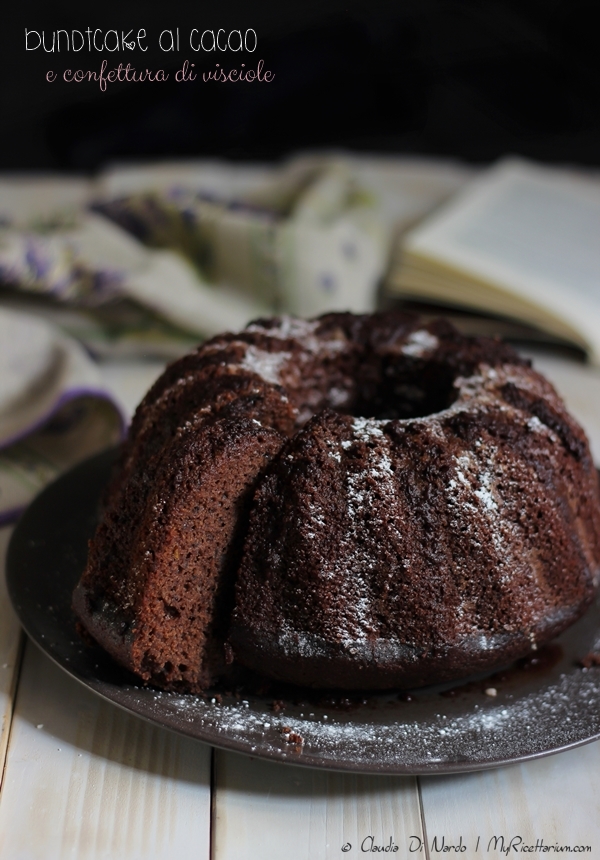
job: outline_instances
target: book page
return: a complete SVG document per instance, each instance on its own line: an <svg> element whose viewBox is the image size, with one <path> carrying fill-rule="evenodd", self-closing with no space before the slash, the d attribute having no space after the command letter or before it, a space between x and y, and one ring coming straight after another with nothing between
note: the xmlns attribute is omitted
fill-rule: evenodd
<svg viewBox="0 0 600 860"><path fill-rule="evenodd" d="M594 353L600 353L600 180L593 176L586 177L575 172L538 167L521 161L512 160L502 163L471 184L424 224L407 235L404 245L407 262L416 258L422 265L429 259L439 271L440 265L452 271L452 278L461 275L504 291L509 314L511 296L540 306L544 311L561 317L568 326L580 332L584 340L592 344ZM481 285L481 303L485 305L485 286Z"/></svg>

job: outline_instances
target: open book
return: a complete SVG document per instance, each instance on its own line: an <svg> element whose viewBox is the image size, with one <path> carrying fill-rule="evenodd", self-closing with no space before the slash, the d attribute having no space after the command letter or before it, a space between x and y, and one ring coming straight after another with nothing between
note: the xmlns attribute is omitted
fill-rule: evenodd
<svg viewBox="0 0 600 860"><path fill-rule="evenodd" d="M388 279L389 290L406 298L431 301L448 306L463 307L514 319L531 325L583 349L591 361L600 365L600 177L567 170L547 168L509 158L482 174L464 187L457 195L404 237L401 253L391 266Z"/></svg>

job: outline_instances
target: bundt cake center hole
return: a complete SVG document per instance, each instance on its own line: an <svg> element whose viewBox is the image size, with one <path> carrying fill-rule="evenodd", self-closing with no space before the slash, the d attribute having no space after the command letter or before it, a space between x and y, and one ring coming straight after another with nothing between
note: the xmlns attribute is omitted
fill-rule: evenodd
<svg viewBox="0 0 600 860"><path fill-rule="evenodd" d="M379 379L362 385L359 389L357 398L348 411L353 417L381 420L406 419L424 417L438 413L448 408L458 397L458 389L454 386L455 374L446 367L434 363L418 373L396 373L392 368L384 369Z"/></svg>

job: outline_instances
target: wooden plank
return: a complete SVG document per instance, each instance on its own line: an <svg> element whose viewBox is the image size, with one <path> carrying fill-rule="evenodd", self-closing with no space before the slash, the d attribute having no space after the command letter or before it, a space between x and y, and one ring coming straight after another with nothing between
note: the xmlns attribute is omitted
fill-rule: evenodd
<svg viewBox="0 0 600 860"><path fill-rule="evenodd" d="M441 847L443 837L446 845L458 845L460 837L467 850L462 856L498 858L504 856L512 839L514 844L507 856L523 852L523 846L535 846L542 839L545 846L591 846L591 851L583 856L600 857L600 741L570 751L527 763L484 772L445 778L421 778L420 783L428 846L432 856L438 856L432 841L437 837L437 849ZM541 845L535 855L555 852L552 847L544 852ZM489 841L496 837L504 837L504 854L500 842Z"/></svg>
<svg viewBox="0 0 600 860"><path fill-rule="evenodd" d="M406 857L410 836L422 836L416 779L410 778L375 777L339 774L268 762L235 754L216 752L215 791L216 814L213 823L213 860L301 860L364 855L361 845L372 836L375 844L385 846L391 841L400 848L395 856ZM352 847L345 854L341 848L349 843ZM371 843L366 841L365 850Z"/></svg>
<svg viewBox="0 0 600 860"><path fill-rule="evenodd" d="M5 555L12 530L6 527L0 529L0 789L2 782L6 751L9 737L23 638L21 628L7 596L5 581ZM139 401L155 379L164 369L164 361L131 361L129 362L108 362L99 366L106 385L113 391L127 415L131 415Z"/></svg>
<svg viewBox="0 0 600 860"><path fill-rule="evenodd" d="M12 529L6 528L0 528L0 787L1 789L4 765L10 730L20 659L20 653L23 635L18 621L10 603L7 592L5 578L5 562L6 552Z"/></svg>
<svg viewBox="0 0 600 860"><path fill-rule="evenodd" d="M156 727L130 715L88 691L54 665L28 641L25 653L7 758L5 782L0 801L0 858L34 858L44 860L115 858L122 860L170 860L178 856L207 860L210 852L210 748Z"/></svg>

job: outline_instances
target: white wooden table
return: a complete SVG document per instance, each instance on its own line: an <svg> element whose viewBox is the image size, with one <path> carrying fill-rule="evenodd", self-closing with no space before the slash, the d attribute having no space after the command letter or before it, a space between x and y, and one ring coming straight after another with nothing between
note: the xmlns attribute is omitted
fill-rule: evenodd
<svg viewBox="0 0 600 860"><path fill-rule="evenodd" d="M473 858L514 856L530 845L527 856L558 856L543 846L591 846L584 856L600 859L600 742L526 764L460 776L416 778L370 777L337 774L272 763L220 751L152 726L93 695L58 668L24 637L8 601L2 576L0 592L0 860L61 860L65 858L133 860L178 860L214 858L221 860L316 860L387 853L399 858L450 856ZM600 374L556 359L541 359L538 364L555 382L590 435L596 461L600 463ZM111 365L104 368L106 379L130 411L160 369L157 365ZM0 565L4 564L9 528L0 530Z"/></svg>

